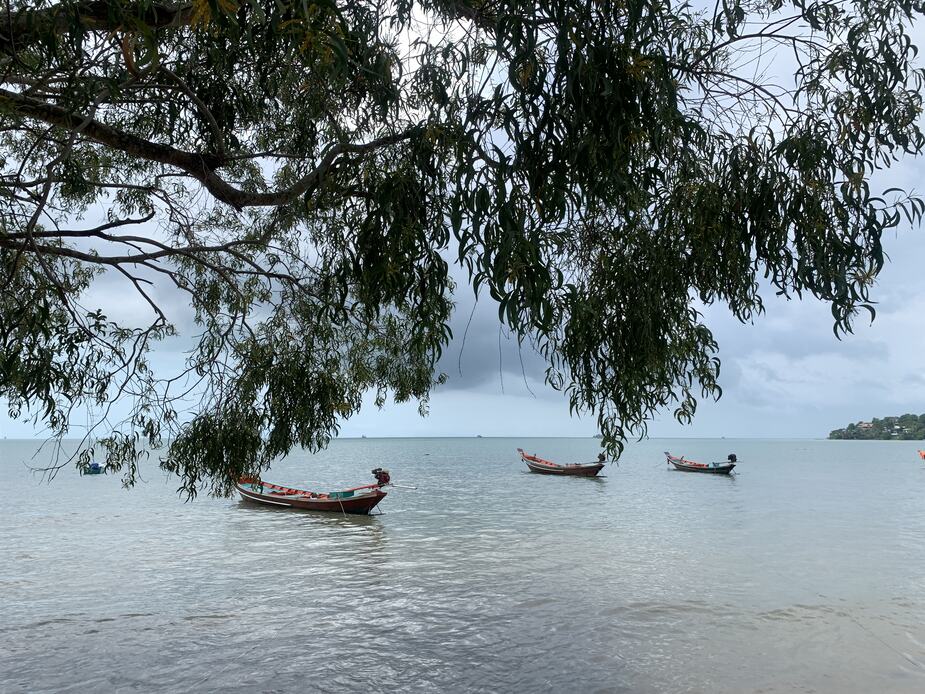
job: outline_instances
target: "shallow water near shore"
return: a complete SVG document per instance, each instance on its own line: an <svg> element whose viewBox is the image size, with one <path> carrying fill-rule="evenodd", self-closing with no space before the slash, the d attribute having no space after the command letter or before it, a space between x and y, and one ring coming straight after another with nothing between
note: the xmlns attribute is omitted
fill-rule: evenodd
<svg viewBox="0 0 925 694"><path fill-rule="evenodd" d="M388 467L394 481L418 490L393 489L381 505L382 516L354 517L275 510L232 499L199 498L187 504L176 495L177 483L149 464L138 487L124 491L114 476L81 477L68 468L49 484L27 471L36 442L0 441L0 484L5 493L0 516L0 692L181 691L856 692L925 692L925 466L915 453L923 442L732 440L652 440L630 444L619 466L607 465L600 479L560 478L528 473L515 452L517 446L561 463L594 460L599 443L592 439L340 439L319 455L296 453L274 465L266 480L322 491L369 483L373 466ZM722 460L733 451L741 461L733 478L666 470L664 450L701 461Z"/></svg>

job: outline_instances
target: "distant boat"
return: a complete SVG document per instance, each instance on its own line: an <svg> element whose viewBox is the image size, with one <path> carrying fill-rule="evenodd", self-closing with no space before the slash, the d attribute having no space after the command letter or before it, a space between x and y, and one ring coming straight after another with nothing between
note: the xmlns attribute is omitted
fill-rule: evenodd
<svg viewBox="0 0 925 694"><path fill-rule="evenodd" d="M604 466L604 462L596 462L583 464L581 463L562 465L525 453L523 449L517 448L522 459L527 465L530 471L542 474L592 477L597 475Z"/></svg>
<svg viewBox="0 0 925 694"><path fill-rule="evenodd" d="M696 472L718 474L730 474L736 465L737 459L734 453L728 456L728 462L721 462L701 463L685 459L683 457L676 457L672 456L666 450L665 454L668 463L672 465L678 470L689 472Z"/></svg>
<svg viewBox="0 0 925 694"><path fill-rule="evenodd" d="M96 475L101 474L105 471L102 466L95 462L89 464L86 470L82 470L81 474L92 475Z"/></svg>
<svg viewBox="0 0 925 694"><path fill-rule="evenodd" d="M387 494L380 488L389 483L388 471L377 468L373 473L377 478L377 483L334 492L320 493L277 485L249 478L243 478L235 485L244 500L270 505L305 510L364 515L369 514Z"/></svg>
<svg viewBox="0 0 925 694"><path fill-rule="evenodd" d="M595 434L592 438L598 439L602 439L604 437L600 434Z"/></svg>
<svg viewBox="0 0 925 694"><path fill-rule="evenodd" d="M921 459L925 460L925 450L918 450L918 453Z"/></svg>

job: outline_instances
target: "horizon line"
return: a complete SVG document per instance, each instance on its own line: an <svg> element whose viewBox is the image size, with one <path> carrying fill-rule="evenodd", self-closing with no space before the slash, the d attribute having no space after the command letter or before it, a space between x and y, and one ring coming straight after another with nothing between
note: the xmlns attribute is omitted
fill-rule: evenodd
<svg viewBox="0 0 925 694"><path fill-rule="evenodd" d="M601 440L599 435L537 435L519 434L499 435L455 434L453 435L364 435L332 436L330 441L341 440L411 439L576 439L580 440L585 439ZM769 440L840 440L830 439L826 436L782 435L738 435L735 436L648 436L641 439L635 438L626 439L626 444L652 440ZM1 440L26 442L31 441L40 442L53 440L53 437L11 437L3 436ZM60 440L65 441L81 441L83 437L68 437Z"/></svg>

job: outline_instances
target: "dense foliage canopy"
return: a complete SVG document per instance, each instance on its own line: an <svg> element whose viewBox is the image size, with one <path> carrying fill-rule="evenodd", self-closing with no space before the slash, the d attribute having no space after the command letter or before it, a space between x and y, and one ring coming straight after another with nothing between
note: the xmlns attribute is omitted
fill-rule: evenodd
<svg viewBox="0 0 925 694"><path fill-rule="evenodd" d="M721 0L701 6L667 0L317 0L8 0L0 14L0 393L13 416L35 416L63 437L74 408L131 402L125 421L103 416L94 435L110 469L123 469L130 483L144 447L167 445L161 466L180 475L189 493L206 485L220 493L241 473L256 474L293 446L322 447L368 391L426 405L449 330L454 291L449 265L458 262L475 292L496 302L501 323L548 360L547 382L566 393L574 410L596 413L605 444L614 451L661 406L689 421L699 398L719 396L717 346L696 307L722 301L744 322L763 310L758 281L784 296L811 294L830 303L837 334L849 329L883 263L883 230L921 217L925 204L896 190L872 194L874 172L922 149L920 73L908 31L924 4L907 0ZM197 339L183 373L166 375L150 366L151 346L175 333L180 320L169 290L184 293L195 313ZM132 321L113 321L92 302L94 287L117 278L148 307Z"/></svg>
<svg viewBox="0 0 925 694"><path fill-rule="evenodd" d="M875 418L867 422L863 421L849 424L846 428L832 430L827 438L832 439L863 440L925 440L925 414L917 415L908 413L898 417L892 416L881 419Z"/></svg>

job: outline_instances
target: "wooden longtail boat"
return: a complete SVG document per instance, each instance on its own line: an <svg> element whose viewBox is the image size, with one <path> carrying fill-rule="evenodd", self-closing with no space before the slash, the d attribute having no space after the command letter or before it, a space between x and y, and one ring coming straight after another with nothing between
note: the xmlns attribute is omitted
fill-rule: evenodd
<svg viewBox="0 0 925 694"><path fill-rule="evenodd" d="M735 454L730 454L728 462L722 462L700 463L679 457L672 456L666 451L665 453L668 463L672 465L678 470L689 472L696 472L716 474L730 474L736 466L736 459Z"/></svg>
<svg viewBox="0 0 925 694"><path fill-rule="evenodd" d="M604 462L597 462L584 464L578 463L574 464L562 465L525 453L522 449L518 448L517 450L521 456L522 460L526 463L531 472L554 475L565 475L591 477L596 476L604 466Z"/></svg>
<svg viewBox="0 0 925 694"><path fill-rule="evenodd" d="M381 484L377 483L334 492L319 493L276 485L248 478L243 478L235 485L244 500L271 505L305 510L367 515L388 494L380 489Z"/></svg>

